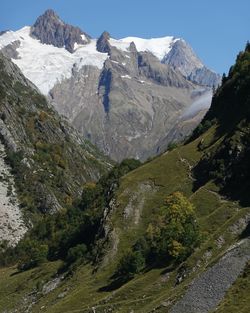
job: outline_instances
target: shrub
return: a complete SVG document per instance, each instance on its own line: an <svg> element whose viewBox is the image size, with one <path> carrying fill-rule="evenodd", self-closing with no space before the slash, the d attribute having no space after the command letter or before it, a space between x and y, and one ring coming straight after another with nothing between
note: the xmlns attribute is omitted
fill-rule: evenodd
<svg viewBox="0 0 250 313"><path fill-rule="evenodd" d="M44 244L40 244L40 243L34 240L25 240L27 241L23 241L19 248L21 256L19 261L18 268L20 270L27 270L31 268L35 267L41 264L47 260L48 250L48 245Z"/></svg>
<svg viewBox="0 0 250 313"><path fill-rule="evenodd" d="M207 131L213 124L213 122L209 120L204 120L206 121L202 121L196 128L193 132L192 137L192 138L196 138L198 137Z"/></svg>
<svg viewBox="0 0 250 313"><path fill-rule="evenodd" d="M118 265L117 271L117 275L120 276L129 277L133 277L134 275L135 274L140 272L145 266L145 259L141 252L139 251L128 251L121 259Z"/></svg>
<svg viewBox="0 0 250 313"><path fill-rule="evenodd" d="M178 144L176 142L172 142L168 144L168 146L167 150L170 151L171 151L178 147Z"/></svg>
<svg viewBox="0 0 250 313"><path fill-rule="evenodd" d="M49 116L48 116L47 112L43 111L40 111L39 114L39 118L38 116L39 121L41 121L43 123L47 120Z"/></svg>
<svg viewBox="0 0 250 313"><path fill-rule="evenodd" d="M79 244L69 249L68 252L66 260L67 263L70 264L75 262L80 259L81 259L86 255L87 251L87 246L84 244Z"/></svg>
<svg viewBox="0 0 250 313"><path fill-rule="evenodd" d="M80 204L80 208L83 210L84 210L90 206L95 200L98 195L98 186L93 182L89 182L91 183L87 183L83 186L82 197Z"/></svg>

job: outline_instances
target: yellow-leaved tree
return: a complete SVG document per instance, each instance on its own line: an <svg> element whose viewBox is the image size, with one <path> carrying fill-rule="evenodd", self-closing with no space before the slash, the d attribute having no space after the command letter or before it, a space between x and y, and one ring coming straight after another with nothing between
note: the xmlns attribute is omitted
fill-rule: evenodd
<svg viewBox="0 0 250 313"><path fill-rule="evenodd" d="M199 231L195 215L194 205L180 192L175 192L167 197L165 201L165 205L160 208L151 223L149 224L147 232L147 240L148 240L152 256L157 259L174 259L183 260L191 253L199 241Z"/></svg>

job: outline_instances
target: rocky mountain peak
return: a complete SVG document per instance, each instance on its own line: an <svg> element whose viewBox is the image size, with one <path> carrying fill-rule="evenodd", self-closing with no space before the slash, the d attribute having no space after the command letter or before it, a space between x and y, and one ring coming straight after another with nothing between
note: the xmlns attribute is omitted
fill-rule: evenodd
<svg viewBox="0 0 250 313"><path fill-rule="evenodd" d="M0 36L6 33L8 30L2 30L4 31L0 31Z"/></svg>
<svg viewBox="0 0 250 313"><path fill-rule="evenodd" d="M104 31L101 36L100 39L101 37L107 39L105 40L109 40L111 37L110 33L106 31Z"/></svg>
<svg viewBox="0 0 250 313"><path fill-rule="evenodd" d="M110 52L111 47L109 41L111 37L109 33L106 31L104 31L99 38L98 38L96 47L99 52L107 53L111 53Z"/></svg>
<svg viewBox="0 0 250 313"><path fill-rule="evenodd" d="M203 65L199 58L196 55L190 45L185 42L185 41L181 39L176 41L172 44L172 48L168 54L166 55L162 61L162 63L169 64L181 71L181 72L184 76L188 76L192 72L194 68L199 68L203 67Z"/></svg>
<svg viewBox="0 0 250 313"><path fill-rule="evenodd" d="M135 43L133 41L130 43L129 50L129 51L133 52L137 52L137 49Z"/></svg>
<svg viewBox="0 0 250 313"><path fill-rule="evenodd" d="M56 13L54 10L50 9L47 10L43 13L45 14L43 14L38 18L39 20L39 18L44 20L48 23L53 21L61 24L65 24L64 23Z"/></svg>
<svg viewBox="0 0 250 313"><path fill-rule="evenodd" d="M184 76L191 81L197 83L201 85L212 87L213 86L217 86L220 82L220 76L214 72L205 67L201 60L197 56L190 45L182 39L181 39L174 42L170 51L167 55L163 58L162 63L171 65L175 69L181 72L183 76Z"/></svg>
<svg viewBox="0 0 250 313"><path fill-rule="evenodd" d="M60 18L53 10L50 9L45 11L45 13L38 17L34 24L31 28L31 35L36 38L40 40L42 43L49 44L53 45L57 47L65 47L69 52L74 53L74 47L75 43L80 44L87 44L90 40L90 36L77 27L64 23Z"/></svg>

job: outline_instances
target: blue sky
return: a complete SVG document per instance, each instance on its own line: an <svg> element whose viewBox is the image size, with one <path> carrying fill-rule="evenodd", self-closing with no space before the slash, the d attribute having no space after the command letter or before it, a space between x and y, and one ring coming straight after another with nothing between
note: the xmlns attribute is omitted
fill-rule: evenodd
<svg viewBox="0 0 250 313"><path fill-rule="evenodd" d="M39 1L33 0L0 0L0 30L10 29L15 30L27 25L33 24L36 18L48 8L54 9L62 19L68 23L78 26L88 33L93 37L97 37L105 30L109 31L113 37L118 38L129 36L135 36L147 38L171 35L184 38L190 44L201 59L208 67L220 73L227 72L229 68L234 62L236 56L250 38L250 0L135 0L43 0Z"/></svg>

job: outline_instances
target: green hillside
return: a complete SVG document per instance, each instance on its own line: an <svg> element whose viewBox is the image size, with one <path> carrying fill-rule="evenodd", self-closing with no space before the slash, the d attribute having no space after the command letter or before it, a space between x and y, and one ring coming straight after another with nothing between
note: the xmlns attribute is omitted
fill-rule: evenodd
<svg viewBox="0 0 250 313"><path fill-rule="evenodd" d="M130 312L133 308L134 312L150 312L154 309L158 312L166 312L166 308L180 296L192 279L207 268L217 260L229 246L238 240L239 233L232 233L230 227L243 217L250 213L250 208L243 208L237 203L224 198L218 193L218 187L211 181L194 192L192 192L193 183L191 169L199 161L201 154L198 148L201 139L199 137L196 141L167 153L151 162L140 167L122 178L121 185L116 194L116 205L109 219L105 221L111 230L109 234L108 243L103 246L105 256L98 268L97 272L93 272L94 268L89 264L78 266L74 271L73 276L62 281L56 289L47 295L36 293L38 280L42 286L48 279L41 274L45 271L47 275L53 277L57 263L45 264L40 268L10 276L16 269L6 269L3 284L10 283L10 289L2 291L1 309L5 308L7 298L11 308L15 302L9 299L19 299L34 290L39 302L33 306L32 312L40 312L40 308L45 306L45 312L91 312L91 307L96 307L96 312L104 312L110 308L115 312ZM145 270L141 274L136 274L134 278L119 288L111 291L99 291L112 282L111 278L121 257L126 249L132 246L138 237L144 233L153 214L157 214L157 210L164 202L164 198L169 194L177 190L183 192L196 207L196 212L203 237L202 243L192 256L175 268L161 266ZM209 144L214 135L214 127L201 137ZM20 290L17 298L16 289L24 278L31 283ZM184 269L187 274L182 283L176 285L176 278ZM129 204L131 208L131 214L128 218L124 219L124 210ZM224 239L221 247L218 240L222 235ZM219 144L220 140L212 145ZM139 217L137 212L140 208Z"/></svg>
<svg viewBox="0 0 250 313"><path fill-rule="evenodd" d="M224 78L213 99L211 108L189 142L163 154L151 161L139 166L127 161L114 169L94 186L89 186L84 192L78 207L90 216L98 212L98 228L93 246L88 247L89 255L81 255L65 269L65 260L46 262L36 268L18 272L16 267L6 267L1 269L0 293L0 312L9 312L16 307L21 312L27 312L29 306L31 312L71 313L76 312L106 312L137 313L162 312L178 313L213 312L218 305L218 312L246 312L250 311L249 292L249 265L250 255L249 232L250 208L248 188L249 184L249 129L248 108L250 96L250 53L248 44L246 50L240 53L228 76ZM177 248L172 254L168 244L165 257L155 248L148 238L150 233L160 244L163 235L170 239L169 224L179 229L189 230L183 234L191 234L195 224L199 230L199 241L193 237L188 244L183 239L173 237ZM178 199L172 197L180 193L184 203L183 212L190 206L184 223L179 223ZM150 251L144 259L136 259L134 255L144 256L143 237ZM207 286L211 287L205 297L199 298L206 290ZM126 272L127 265L135 271ZM168 224L164 225L164 217L168 219ZM174 218L169 218L169 211ZM198 305L202 308L199 312Z"/></svg>

